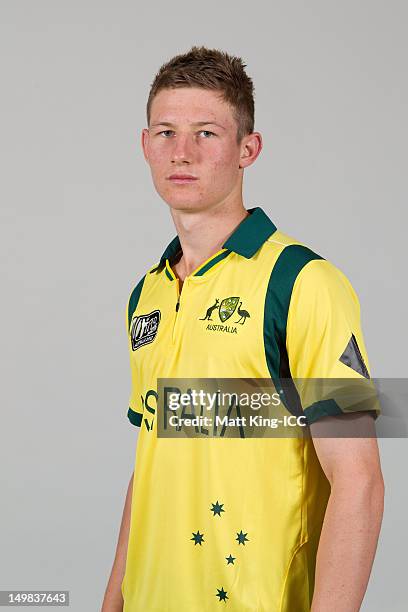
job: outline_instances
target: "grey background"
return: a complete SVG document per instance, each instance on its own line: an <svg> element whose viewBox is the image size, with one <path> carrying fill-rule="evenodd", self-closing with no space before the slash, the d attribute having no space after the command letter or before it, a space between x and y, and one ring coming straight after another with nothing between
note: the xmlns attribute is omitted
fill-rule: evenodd
<svg viewBox="0 0 408 612"><path fill-rule="evenodd" d="M406 377L407 295L401 279L406 278L406 155L407 131L406 30L407 8L402 1L220 2L193 4L79 1L0 1L1 141L2 380L0 571L0 589L69 589L74 612L99 610L114 554L126 488L133 468L137 431L126 419L130 381L125 330L125 307L129 292L146 269L156 261L174 233L168 208L155 192L140 149L140 133L145 124L145 105L150 84L162 62L198 43L243 56L256 85L256 127L264 136L264 149L257 163L245 173L245 205L261 205L281 230L301 240L341 268L352 281L361 301L362 321L373 377ZM406 478L407 440L381 440L383 470L387 488L386 511L377 557L362 611L403 611L407 609L405 574L407 483Z"/></svg>

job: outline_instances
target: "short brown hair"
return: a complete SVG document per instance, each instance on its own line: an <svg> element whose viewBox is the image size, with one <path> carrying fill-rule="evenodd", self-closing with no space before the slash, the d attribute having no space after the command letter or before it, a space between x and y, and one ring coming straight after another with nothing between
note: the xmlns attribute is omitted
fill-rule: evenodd
<svg viewBox="0 0 408 612"><path fill-rule="evenodd" d="M147 120L149 125L151 107L153 99L158 92L164 89L187 87L200 87L204 89L219 91L223 100L231 105L238 128L237 133L237 142L241 142L243 136L254 132L254 89L252 80L245 72L246 65L241 58L231 55L216 49L209 49L203 46L193 46L187 53L177 55L161 66L152 83L147 104Z"/></svg>

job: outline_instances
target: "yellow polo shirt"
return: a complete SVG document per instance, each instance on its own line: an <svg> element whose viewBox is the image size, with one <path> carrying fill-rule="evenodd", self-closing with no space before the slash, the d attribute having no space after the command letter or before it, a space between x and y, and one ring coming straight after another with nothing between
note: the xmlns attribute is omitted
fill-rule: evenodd
<svg viewBox="0 0 408 612"><path fill-rule="evenodd" d="M125 612L210 612L227 609L231 612L305 612L310 609L313 592L316 553L330 488L309 437L283 438L220 438L169 439L157 437L158 378L180 378L369 378L369 364L362 334L358 299L348 279L338 268L302 244L279 231L261 207L255 207L218 251L184 279L181 293L172 265L182 249L177 235L167 247L159 262L150 268L130 294L126 314L132 381L128 412L129 422L140 428L136 452L130 529L125 576L122 585ZM322 417L346 411L332 399L298 407L311 423ZM349 409L363 410L362 404Z"/></svg>

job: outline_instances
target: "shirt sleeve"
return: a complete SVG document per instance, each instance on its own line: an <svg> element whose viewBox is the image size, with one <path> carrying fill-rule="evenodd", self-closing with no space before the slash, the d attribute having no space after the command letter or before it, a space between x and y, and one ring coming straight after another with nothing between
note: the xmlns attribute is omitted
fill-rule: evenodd
<svg viewBox="0 0 408 612"><path fill-rule="evenodd" d="M330 262L324 259L319 259L308 262L299 273L294 284L290 301L287 321L286 344L291 375L298 390L303 409L309 424L325 416L370 410L375 418L379 415L380 409L374 385L370 378L370 367L361 326L359 300L350 282L344 274Z"/></svg>

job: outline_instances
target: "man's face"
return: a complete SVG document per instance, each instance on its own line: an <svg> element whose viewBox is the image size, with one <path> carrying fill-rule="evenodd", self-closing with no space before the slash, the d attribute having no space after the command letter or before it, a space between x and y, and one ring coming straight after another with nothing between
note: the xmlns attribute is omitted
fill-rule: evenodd
<svg viewBox="0 0 408 612"><path fill-rule="evenodd" d="M149 129L143 129L142 140L143 151L150 168L155 188L164 201L172 208L178 210L205 210L241 195L243 168L253 162L260 150L253 151L253 136L245 136L239 145L237 141L237 124L233 115L233 111L229 104L220 99L220 93L199 88L178 88L161 90L152 101Z"/></svg>

